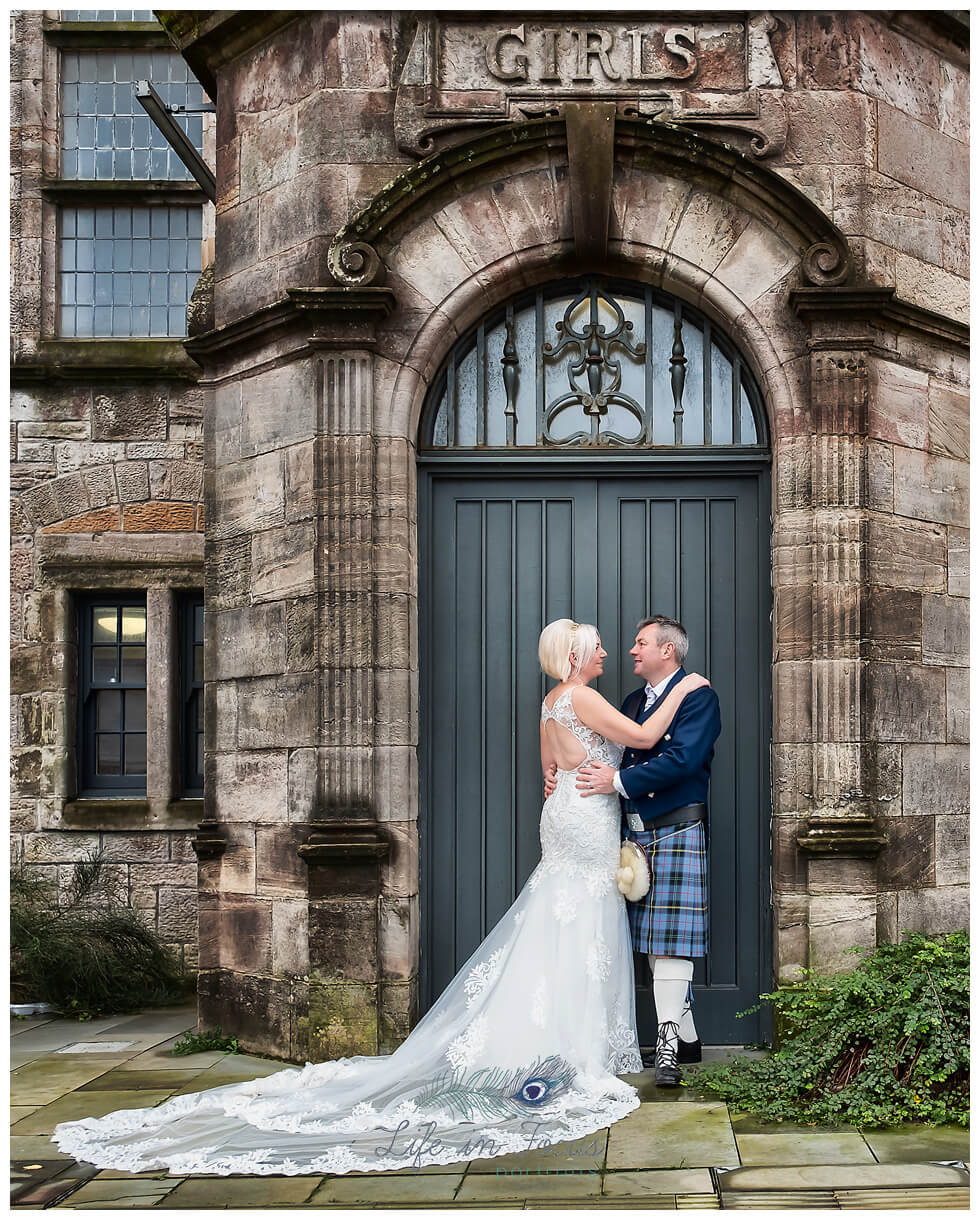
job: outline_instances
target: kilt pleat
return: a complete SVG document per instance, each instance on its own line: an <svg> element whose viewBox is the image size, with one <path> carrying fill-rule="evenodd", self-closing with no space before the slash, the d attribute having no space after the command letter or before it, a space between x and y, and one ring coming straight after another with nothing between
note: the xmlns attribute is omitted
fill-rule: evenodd
<svg viewBox="0 0 980 1220"><path fill-rule="evenodd" d="M707 855L704 823L698 822L644 831L628 831L628 837L643 847L651 864L651 886L646 896L638 902L626 902L635 952L666 956L699 957L707 955L708 921Z"/></svg>

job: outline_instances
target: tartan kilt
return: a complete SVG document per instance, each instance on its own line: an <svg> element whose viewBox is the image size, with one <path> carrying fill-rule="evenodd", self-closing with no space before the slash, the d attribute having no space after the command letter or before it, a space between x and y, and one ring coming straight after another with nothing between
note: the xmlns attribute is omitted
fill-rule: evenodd
<svg viewBox="0 0 980 1220"><path fill-rule="evenodd" d="M626 830L627 837L644 848L651 866L651 887L639 902L626 902L635 953L680 957L701 957L707 954L708 924L708 892L707 859L704 822L638 831ZM651 849L655 839L657 843L656 850Z"/></svg>

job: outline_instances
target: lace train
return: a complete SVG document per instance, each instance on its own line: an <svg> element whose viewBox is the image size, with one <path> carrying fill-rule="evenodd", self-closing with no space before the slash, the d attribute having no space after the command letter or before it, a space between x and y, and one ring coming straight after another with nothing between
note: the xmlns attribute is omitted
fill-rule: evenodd
<svg viewBox="0 0 980 1220"><path fill-rule="evenodd" d="M398 1050L386 1057L357 1057L284 1070L263 1079L171 1099L155 1108L124 1111L58 1125L53 1138L62 1152L98 1166L136 1172L164 1168L179 1174L302 1174L418 1168L506 1154L584 1137L624 1117L640 1103L635 1090L616 1074L642 1070L635 1029L631 943L624 903L614 883L619 851L619 806L616 797L581 797L571 772L559 774L558 789L544 805L541 821L542 860L515 902ZM618 748L581 726L563 695L550 711L582 739L591 756L618 763Z"/></svg>

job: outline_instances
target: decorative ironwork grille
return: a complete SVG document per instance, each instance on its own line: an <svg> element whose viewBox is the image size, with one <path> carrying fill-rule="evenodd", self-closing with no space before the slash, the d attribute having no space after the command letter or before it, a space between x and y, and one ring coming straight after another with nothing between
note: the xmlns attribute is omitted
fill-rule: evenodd
<svg viewBox="0 0 980 1220"><path fill-rule="evenodd" d="M515 300L482 322L455 345L435 385L422 445L435 452L483 449L551 449L762 448L766 442L761 396L735 348L704 314L661 291L641 285L626 285L591 277L578 282L550 285Z"/></svg>

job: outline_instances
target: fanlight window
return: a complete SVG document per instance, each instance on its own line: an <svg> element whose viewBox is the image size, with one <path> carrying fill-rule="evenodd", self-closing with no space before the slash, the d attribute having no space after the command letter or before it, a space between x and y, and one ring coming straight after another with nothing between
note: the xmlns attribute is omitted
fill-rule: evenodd
<svg viewBox="0 0 980 1220"><path fill-rule="evenodd" d="M612 448L758 447L766 444L760 395L736 351L703 314L658 290L643 286L618 287L596 277L570 285L549 286L517 300L483 322L455 346L436 385L422 444L431 451L525 448L579 449Z"/></svg>

